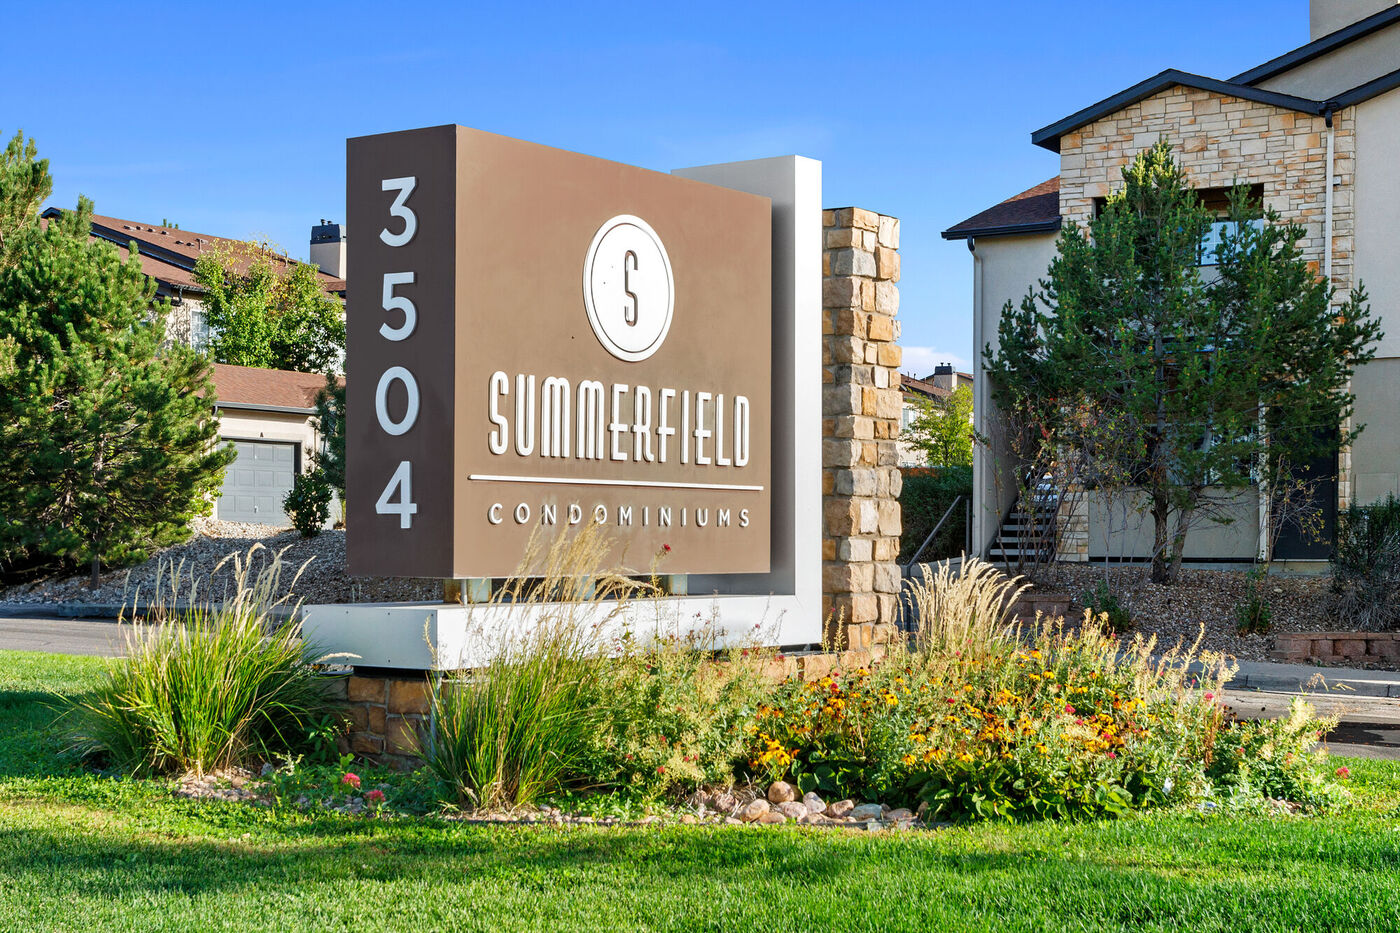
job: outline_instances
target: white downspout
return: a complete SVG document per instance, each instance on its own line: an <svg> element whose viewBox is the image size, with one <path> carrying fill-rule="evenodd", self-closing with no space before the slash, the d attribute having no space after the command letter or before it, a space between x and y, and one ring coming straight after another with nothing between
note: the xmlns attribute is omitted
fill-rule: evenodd
<svg viewBox="0 0 1400 933"><path fill-rule="evenodd" d="M1333 112L1329 110L1325 115L1327 131L1327 150L1325 190L1324 237L1324 272L1330 285L1332 277L1333 259L1333 222L1335 145Z"/></svg>
<svg viewBox="0 0 1400 933"><path fill-rule="evenodd" d="M969 236L967 243L974 260L974 322L973 349L974 395L974 431L978 437L987 438L986 421L988 412L987 401L988 393L982 353L984 344L983 273L982 256L976 252L975 237ZM974 442L973 494L971 514L972 556L980 557L984 555L989 544L985 537L984 526L987 509L987 490L988 458L992 454L983 444Z"/></svg>

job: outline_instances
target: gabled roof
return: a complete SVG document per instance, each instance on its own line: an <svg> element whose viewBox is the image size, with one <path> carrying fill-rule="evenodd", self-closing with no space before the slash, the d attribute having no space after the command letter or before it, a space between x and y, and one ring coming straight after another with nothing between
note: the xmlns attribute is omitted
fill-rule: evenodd
<svg viewBox="0 0 1400 933"><path fill-rule="evenodd" d="M904 394L920 395L940 400L945 400L953 394L953 390L936 385L930 379L923 379L907 374L901 373L900 387Z"/></svg>
<svg viewBox="0 0 1400 933"><path fill-rule="evenodd" d="M951 240L972 237L1051 232L1059 229L1061 220L1059 202L1060 179L1058 175L989 208L944 231L941 237Z"/></svg>
<svg viewBox="0 0 1400 933"><path fill-rule="evenodd" d="M326 387L326 375L277 370L215 363L213 367L213 379L218 406L230 408L246 408L304 413L310 413L314 410L317 396Z"/></svg>
<svg viewBox="0 0 1400 933"><path fill-rule="evenodd" d="M195 264L203 254L215 249L228 250L247 247L242 241L186 231L178 228L147 224L103 215L92 215L92 237L114 243L125 257L132 240L137 243L143 270L146 274L172 289L195 292L204 290L195 281L192 274ZM317 271L323 285L327 292L344 294L345 280ZM297 261L271 250L261 250L257 253L275 262L292 263ZM52 218L64 212L61 208L51 207L43 212L43 218ZM251 256L234 263L245 267L251 264Z"/></svg>
<svg viewBox="0 0 1400 933"><path fill-rule="evenodd" d="M1282 109L1311 114L1321 114L1325 108L1325 103L1291 95L1262 90L1248 85L1222 81L1173 69L1167 69L1152 77L1041 129L1032 134L1032 143L1056 152L1060 151L1060 138L1064 135L1172 87L1181 86L1276 106Z"/></svg>
<svg viewBox="0 0 1400 933"><path fill-rule="evenodd" d="M1288 71L1400 21L1400 4L1389 8L1311 42L1253 68L1230 79L1231 83L1251 85Z"/></svg>

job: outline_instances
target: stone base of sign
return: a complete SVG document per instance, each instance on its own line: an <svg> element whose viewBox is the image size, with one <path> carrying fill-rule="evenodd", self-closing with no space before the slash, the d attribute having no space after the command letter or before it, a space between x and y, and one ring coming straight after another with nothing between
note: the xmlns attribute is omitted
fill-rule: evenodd
<svg viewBox="0 0 1400 933"><path fill-rule="evenodd" d="M348 721L348 730L341 742L342 751L376 763L412 769L421 763L421 753L428 738L429 716L429 681L425 675L408 676L401 672L358 669L351 676L334 678L334 689Z"/></svg>
<svg viewBox="0 0 1400 933"><path fill-rule="evenodd" d="M1276 636L1271 658L1286 662L1317 662L1329 664L1384 664L1392 666L1400 662L1400 632L1382 632L1355 631L1351 632L1313 632L1281 633Z"/></svg>

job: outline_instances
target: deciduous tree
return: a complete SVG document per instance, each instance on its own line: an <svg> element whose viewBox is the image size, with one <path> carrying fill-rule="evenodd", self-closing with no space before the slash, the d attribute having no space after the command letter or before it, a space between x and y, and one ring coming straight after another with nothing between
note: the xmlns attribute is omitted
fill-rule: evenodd
<svg viewBox="0 0 1400 933"><path fill-rule="evenodd" d="M904 433L904 441L923 453L929 466L970 466L972 462L973 428L971 421L973 406L973 395L970 387L958 387L946 400L920 399L916 416Z"/></svg>
<svg viewBox="0 0 1400 933"><path fill-rule="evenodd" d="M205 290L204 304L211 335L211 349L215 362L302 372L331 372L343 363L345 332L341 303L326 292L316 267L290 260L256 244L244 243L211 251L197 261L193 275Z"/></svg>

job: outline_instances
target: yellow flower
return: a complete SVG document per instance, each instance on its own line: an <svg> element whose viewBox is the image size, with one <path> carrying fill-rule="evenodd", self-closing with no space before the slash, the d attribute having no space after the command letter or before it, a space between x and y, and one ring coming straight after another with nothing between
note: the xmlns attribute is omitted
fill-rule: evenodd
<svg viewBox="0 0 1400 933"><path fill-rule="evenodd" d="M906 754L900 761L906 766L912 766L916 760L915 756L911 754Z"/></svg>

